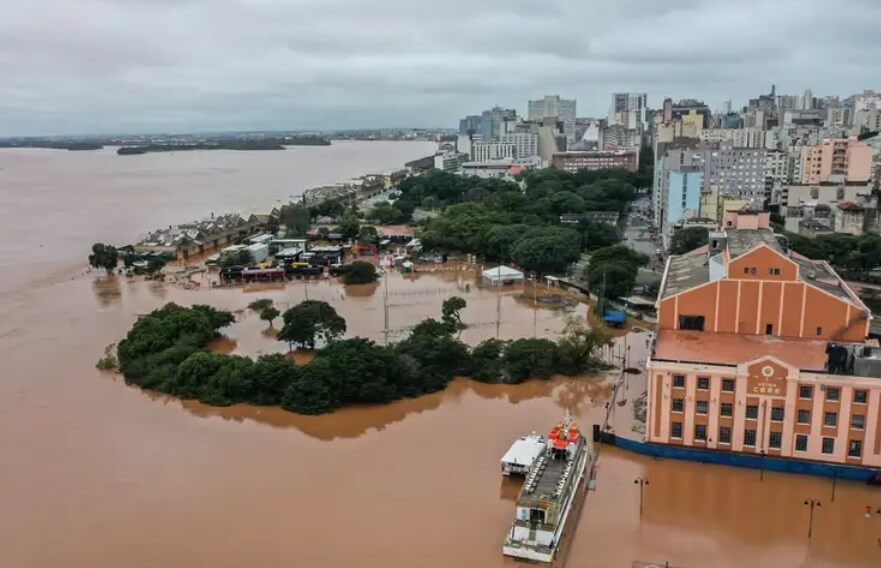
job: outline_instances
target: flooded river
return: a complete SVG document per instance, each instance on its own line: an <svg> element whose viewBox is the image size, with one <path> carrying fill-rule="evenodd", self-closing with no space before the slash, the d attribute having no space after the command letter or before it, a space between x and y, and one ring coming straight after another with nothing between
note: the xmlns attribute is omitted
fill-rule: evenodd
<svg viewBox="0 0 881 568"><path fill-rule="evenodd" d="M257 297L272 297L281 307L308 298L327 299L348 321L350 332L384 342L384 304L388 304L392 341L421 318L438 315L443 298L455 293L466 299L464 340L472 342L488 337L552 336L569 316L584 317L585 307L536 309L514 289L501 294L478 288L466 272L389 276L387 302L383 285L346 289L329 281L252 293L238 288L186 290L172 286L63 271L67 256L31 264L29 255L36 230L64 251L105 236L115 224L80 217L102 206L68 197L51 213L51 231L39 218L11 215L3 208L4 259L14 258L22 284L0 295L0 353L5 367L0 384L0 567L275 567L308 566L425 567L516 566L501 557L500 547L511 520L519 484L500 476L498 460L514 438L532 429L544 430L569 410L587 431L604 413L610 386L606 377L533 381L517 386L485 385L459 378L443 392L378 407L347 408L327 416L298 416L278 409L243 406L215 408L145 392L93 367L105 346L121 338L137 316L169 302L210 304L237 312L237 320L214 348L251 355L285 350L245 306ZM571 548L568 566L629 567L634 560L670 562L675 566L880 566L881 515L864 518L865 505L881 508L881 493L856 483L838 482L832 502L832 480L769 473L647 458L603 447L597 489L590 494ZM126 210L102 210L120 224L113 238L125 240L124 227L174 222L182 218L171 191L160 200L126 203ZM823 502L814 515L813 539L807 540L809 497ZM639 516L637 477L647 478L643 517ZM644 340L638 333L629 337L635 361ZM156 206L149 223L136 215L138 210ZM400 160L418 157L424 150L412 147ZM33 211L22 193L20 211ZM14 188L0 184L4 200Z"/></svg>

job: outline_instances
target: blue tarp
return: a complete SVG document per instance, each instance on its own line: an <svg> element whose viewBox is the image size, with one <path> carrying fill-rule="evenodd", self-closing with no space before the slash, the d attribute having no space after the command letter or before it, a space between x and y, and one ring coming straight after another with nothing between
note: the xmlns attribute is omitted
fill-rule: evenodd
<svg viewBox="0 0 881 568"><path fill-rule="evenodd" d="M609 323L624 323L625 319L625 313L621 311L606 311L603 317L603 321Z"/></svg>

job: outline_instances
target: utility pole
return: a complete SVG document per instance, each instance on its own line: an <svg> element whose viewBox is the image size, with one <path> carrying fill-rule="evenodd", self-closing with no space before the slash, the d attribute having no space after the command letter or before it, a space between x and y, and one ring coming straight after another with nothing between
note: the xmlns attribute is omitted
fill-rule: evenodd
<svg viewBox="0 0 881 568"><path fill-rule="evenodd" d="M388 295L388 276L387 272L383 275L384 287L384 293L383 297L384 303L384 329L385 345L388 346L389 344L389 318Z"/></svg>
<svg viewBox="0 0 881 568"><path fill-rule="evenodd" d="M831 502L833 502L834 504L835 498L836 487L837 481L837 470L836 468L833 472L832 491L831 498Z"/></svg>
<svg viewBox="0 0 881 568"><path fill-rule="evenodd" d="M649 485L649 480L643 477L639 477L634 480L634 483L639 485L639 496L640 500L639 505L639 514L640 520L643 516L644 502L644 497L643 495L645 486Z"/></svg>
<svg viewBox="0 0 881 568"><path fill-rule="evenodd" d="M810 508L809 524L808 539L812 539L813 516L815 507L820 507L821 503L815 499L809 499L804 501L804 505L809 506Z"/></svg>
<svg viewBox="0 0 881 568"><path fill-rule="evenodd" d="M497 294L497 299L496 306L497 310L496 319L496 339L499 339L500 335L500 326L501 304L500 290L501 284L501 263L497 269L497 275L498 279L495 283Z"/></svg>
<svg viewBox="0 0 881 568"><path fill-rule="evenodd" d="M537 337L537 276L534 272L531 279L532 280L533 296L533 310L534 314L533 323L533 338Z"/></svg>

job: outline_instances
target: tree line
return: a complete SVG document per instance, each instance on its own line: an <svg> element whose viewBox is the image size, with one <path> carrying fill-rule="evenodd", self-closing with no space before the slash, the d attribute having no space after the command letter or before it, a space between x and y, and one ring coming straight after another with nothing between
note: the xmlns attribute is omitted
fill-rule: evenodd
<svg viewBox="0 0 881 568"><path fill-rule="evenodd" d="M490 260L515 263L525 269L541 273L562 272L586 250L592 250L613 244L620 240L617 227L591 220L589 213L597 211L612 211L623 213L635 196L637 175L623 170L580 171L575 174L553 169L527 171L518 182L455 175L441 171L433 171L421 176L405 179L399 186L400 195L396 201L370 213L374 218L385 218L389 207L396 208L403 214L416 208L442 210L437 216L426 221L418 234L425 250L473 253Z"/></svg>
<svg viewBox="0 0 881 568"><path fill-rule="evenodd" d="M547 378L555 374L577 375L602 366L596 352L612 341L605 328L587 328L582 322L571 321L558 342L546 339L486 340L472 349L454 336L463 325L459 313L466 303L461 298L445 303L442 320L428 319L419 323L405 340L385 346L361 337L342 339L347 324L328 303L314 301L301 303L283 314L284 325L278 340L308 347L322 345L312 361L300 366L282 354L264 355L257 358L210 353L205 346L234 320L232 314L202 305L183 307L171 303L138 319L118 347L119 367L127 383L216 406L244 403L281 406L289 411L306 414L326 413L347 405L365 403L383 403L442 390L455 376L470 376L476 380L495 383L518 383L530 377ZM265 301L253 307L264 311L273 307Z"/></svg>

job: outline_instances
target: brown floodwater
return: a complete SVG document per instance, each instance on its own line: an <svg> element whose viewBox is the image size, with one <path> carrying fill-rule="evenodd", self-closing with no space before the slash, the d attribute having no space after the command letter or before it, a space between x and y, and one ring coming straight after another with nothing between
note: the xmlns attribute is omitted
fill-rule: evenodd
<svg viewBox="0 0 881 568"><path fill-rule="evenodd" d="M237 320L212 347L220 351L255 355L286 350L246 306L253 298L270 297L283 307L308 297L329 300L348 321L350 332L384 342L384 306L387 302L392 341L423 317L438 316L442 299L454 293L466 298L464 341L474 342L486 337L553 336L569 317L585 317L586 308L536 308L516 289L480 290L468 271L388 277L387 301L384 284L347 289L331 281L296 283L282 289L247 291L239 288L186 290L170 285L81 272L56 273L28 260L29 239L23 239L16 255L29 284L0 295L0 354L4 363L0 392L0 567L366 566L387 567L516 566L501 557L500 547L510 523L519 483L501 477L498 461L513 439L532 429L545 430L569 410L587 430L604 415L613 375L532 381L516 386L486 385L459 378L443 392L381 406L347 408L326 416L298 416L279 409L244 406L216 408L127 387L119 376L97 371L94 366L106 346L122 337L136 317L168 302L207 303L237 312ZM571 547L568 566L629 567L634 560L669 562L676 566L881 566L881 517L863 518L865 506L881 507L881 492L856 483L838 481L833 502L830 480L738 469L647 458L605 447L601 451L597 489L590 493ZM48 230L58 243L95 241L103 227L61 218ZM8 216L4 236L32 230L36 220ZM644 359L645 333L627 336L632 362ZM809 497L823 502L814 514L813 539L807 540ZM641 520L636 476L649 479ZM616 410L616 429L627 428L629 405ZM178 219L171 195L163 210L169 223ZM633 376L624 396L631 398L645 377ZM136 201L123 214L137 225ZM68 196L67 209L73 218L80 202Z"/></svg>

